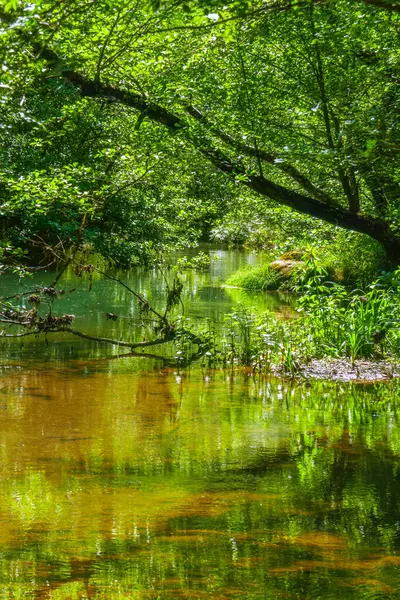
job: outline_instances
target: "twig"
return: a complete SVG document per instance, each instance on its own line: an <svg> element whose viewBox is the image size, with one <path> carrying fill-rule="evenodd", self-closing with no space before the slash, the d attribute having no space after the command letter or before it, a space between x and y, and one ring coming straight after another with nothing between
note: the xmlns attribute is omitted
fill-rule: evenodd
<svg viewBox="0 0 400 600"><path fill-rule="evenodd" d="M165 323L167 322L164 314L164 316L150 306L148 302L139 294L133 290L120 279L112 275L107 274L96 267L92 265L93 269L97 272L105 277L110 280L118 283L127 289L131 294L135 296L142 305L148 308L148 310L158 317L159 320Z"/></svg>
<svg viewBox="0 0 400 600"><path fill-rule="evenodd" d="M100 52L97 64L95 79L95 81L100 82L101 67L105 52L108 44L121 17L121 10L119 10L116 18L114 22L110 28L109 32L105 40Z"/></svg>
<svg viewBox="0 0 400 600"><path fill-rule="evenodd" d="M28 336L36 334L40 333L39 332L35 331L33 331L17 334L5 334L4 331L0 331L0 339L5 338L19 338Z"/></svg>
<svg viewBox="0 0 400 600"><path fill-rule="evenodd" d="M37 292L35 291L37 290L32 290L30 291L18 293L15 294L7 297L0 297L0 303L4 303L5 302L13 299L17 299L23 296L31 295Z"/></svg>
<svg viewBox="0 0 400 600"><path fill-rule="evenodd" d="M36 329L25 333L17 334L8 334L0 333L1 338L15 338L27 336L45 334L45 335L66 332L79 337L100 343L106 343L111 345L132 348L144 348L163 344L173 340L165 337L149 341L137 342L130 342L122 340L117 340L89 335L69 327L59 327L61 328L50 330L40 331ZM23 325L23 323L18 323L19 325Z"/></svg>

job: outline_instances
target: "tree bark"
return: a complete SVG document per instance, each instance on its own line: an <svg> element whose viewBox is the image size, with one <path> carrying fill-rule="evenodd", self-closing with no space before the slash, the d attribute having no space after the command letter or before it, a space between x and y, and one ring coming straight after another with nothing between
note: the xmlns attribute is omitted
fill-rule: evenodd
<svg viewBox="0 0 400 600"><path fill-rule="evenodd" d="M315 199L296 192L274 183L260 176L251 175L240 181L245 185L257 193L273 200L296 211L313 217L342 228L366 234L380 243L386 251L388 258L396 264L400 264L400 238L391 232L389 225L383 220L353 212L340 207L327 205ZM202 151L208 158L221 171L234 175L237 170L218 150Z"/></svg>

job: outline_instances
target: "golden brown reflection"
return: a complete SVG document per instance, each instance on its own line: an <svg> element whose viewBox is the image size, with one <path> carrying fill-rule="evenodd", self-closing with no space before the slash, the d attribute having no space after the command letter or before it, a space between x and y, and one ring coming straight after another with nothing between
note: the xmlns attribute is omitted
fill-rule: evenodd
<svg viewBox="0 0 400 600"><path fill-rule="evenodd" d="M67 370L43 366L35 371L15 371L0 380L0 599L107 600L154 598L332 598L332 589L342 598L378 598L380 594L398 595L400 556L397 521L398 485L396 476L400 445L393 402L376 420L379 389L370 412L363 388L314 387L253 379L246 374L179 374L167 369L134 374L126 363L113 361L111 370L96 371L86 363L75 363Z"/></svg>
<svg viewBox="0 0 400 600"><path fill-rule="evenodd" d="M342 550L348 548L348 542L346 539L324 532L308 532L295 537L293 541L296 545L300 546L304 546L314 548L320 548L328 550L326 551L335 550Z"/></svg>
<svg viewBox="0 0 400 600"><path fill-rule="evenodd" d="M349 587L360 586L365 586L369 590L373 590L385 594L392 594L398 591L394 587L387 585L376 579L371 579L355 578L348 581L344 581L340 582L341 585Z"/></svg>

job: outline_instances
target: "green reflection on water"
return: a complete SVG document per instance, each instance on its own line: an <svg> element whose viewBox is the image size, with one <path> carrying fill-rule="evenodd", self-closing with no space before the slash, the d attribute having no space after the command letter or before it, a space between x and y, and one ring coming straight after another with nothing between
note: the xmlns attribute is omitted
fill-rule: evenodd
<svg viewBox="0 0 400 600"><path fill-rule="evenodd" d="M140 325L143 319L136 299L122 286L95 273L91 285L88 277L78 278L70 268L63 276L58 286L66 292L54 302L54 314L75 314L74 327L88 334L110 337L114 339L141 340L146 333ZM264 256L245 252L222 250L215 251L208 249L210 255L218 254L218 258L212 261L210 272L186 271L178 275L184 284L183 300L185 314L197 323L207 319L217 323L222 321L226 313L231 311L239 304L261 311L273 311L287 317L295 300L284 294L249 293L242 290L225 288L220 286L231 273L246 264L256 264L265 260ZM37 355L41 361L45 355L47 360L63 362L84 357L97 358L119 353L118 349L98 345L66 334L54 336L50 334L48 346L43 342L43 338L27 337L20 340L0 340L0 351L9 360L35 360ZM166 280L172 281L177 271L167 269L163 275L157 268L150 270L137 268L117 275L129 286L143 295L157 309L164 309L167 293ZM33 289L37 286L50 286L56 275L52 272L39 272L29 279L20 281L14 276L2 276L0 293L3 297ZM105 315L110 312L120 316L116 321L108 320ZM26 296L19 300L20 305L26 305ZM49 307L45 304L40 310L47 312Z"/></svg>
<svg viewBox="0 0 400 600"><path fill-rule="evenodd" d="M0 578L1 598L81 599L186 598L400 598L399 476L398 389L397 384L368 386L317 383L304 385L274 380L253 379L245 373L177 373L172 370L150 370L139 373L130 368L132 362L126 359L88 371L86 362L76 362L67 368L49 367L5 370L0 381Z"/></svg>
<svg viewBox="0 0 400 600"><path fill-rule="evenodd" d="M253 378L244 372L207 373L195 368L181 374L147 360L107 359L111 350L64 336L47 343L41 338L1 345L4 359L0 371L0 599L112 600L192 598L234 599L289 598L305 600L400 598L400 483L399 386L395 383L365 386L321 383L303 384ZM238 290L219 288L227 276L245 263L263 259L245 253L221 252L210 273L184 273L186 313L195 318L219 320L239 303L288 315L292 300L279 295L250 295ZM57 311L77 314L77 328L114 337L132 333L130 320L105 321L105 312L136 316L137 307L128 294L113 283L96 278L90 295L71 272L62 283L66 291L77 286L77 291L57 302ZM166 286L158 271L135 270L123 278L161 308ZM50 284L54 275L48 272L20 285L20 291L38 283ZM15 280L2 279L1 295L14 290Z"/></svg>

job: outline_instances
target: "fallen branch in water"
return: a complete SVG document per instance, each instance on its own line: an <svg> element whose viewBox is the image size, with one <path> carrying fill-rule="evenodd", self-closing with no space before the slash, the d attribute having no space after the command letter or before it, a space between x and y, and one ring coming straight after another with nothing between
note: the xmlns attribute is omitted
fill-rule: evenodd
<svg viewBox="0 0 400 600"><path fill-rule="evenodd" d="M32 290L12 295L5 298L0 298L0 323L4 323L7 328L0 331L0 339L16 339L31 336L66 333L95 343L130 349L130 353L124 356L138 356L159 359L173 363L189 363L202 357L208 348L205 340L188 329L179 320L169 321L172 308L181 302L182 285L178 278L174 278L173 284L169 286L167 281L166 307L160 311L152 307L145 297L131 288L123 281L114 275L100 270L93 265L77 264L75 267L77 275L88 274L90 278L93 271L121 286L134 296L138 302L141 317L140 322L142 326L151 319L151 327L147 329L146 338L139 341L120 339L87 333L71 327L76 315L68 314L56 315L52 313L54 301L65 295L65 291L56 288L54 284L49 287L36 287ZM175 358L146 353L139 350L159 346L175 341L181 349L183 344L188 348L184 358L181 351L177 353ZM23 297L27 298L33 308L27 309L11 304L10 300L18 300ZM42 316L39 311L39 307L44 302L48 304L49 312ZM17 326L26 330L22 332L11 333L9 328ZM116 320L119 316L109 313L104 313L108 319Z"/></svg>
<svg viewBox="0 0 400 600"><path fill-rule="evenodd" d="M53 333L53 334L66 332L78 337L100 343L104 343L117 346L121 346L131 348L143 348L163 344L172 341L173 337L165 337L147 341L137 342L132 342L121 340L116 340L109 338L95 336L87 334L69 327L62 327L55 329L45 329L41 330L37 329L28 332L17 334L7 334L3 332L0 332L0 337L5 338L15 338L32 335L48 334ZM14 322L13 324L25 326L25 323Z"/></svg>
<svg viewBox="0 0 400 600"><path fill-rule="evenodd" d="M24 336L34 335L64 333L70 333L75 336L99 343L103 343L118 346L127 347L132 349L149 347L157 345L161 345L173 341L175 336L173 334L147 341L136 342L132 342L124 340L117 340L110 338L90 335L70 327L60 327L58 328L38 329L32 330L28 332L16 334L7 334L4 331L0 332L0 337L5 338L16 338ZM199 344L203 341L201 338L187 331L186 333L190 341L195 344ZM12 324L25 326L25 323L5 321L0 321L1 322L12 323Z"/></svg>
<svg viewBox="0 0 400 600"><path fill-rule="evenodd" d="M147 341L136 342L132 342L121 340L116 340L109 338L95 336L84 333L69 327L65 327L57 330L51 331L48 333L67 332L73 335L99 343L104 343L112 345L127 347L132 348L143 348L158 345L164 344L170 341L172 341L173 337L169 336L162 337Z"/></svg>

